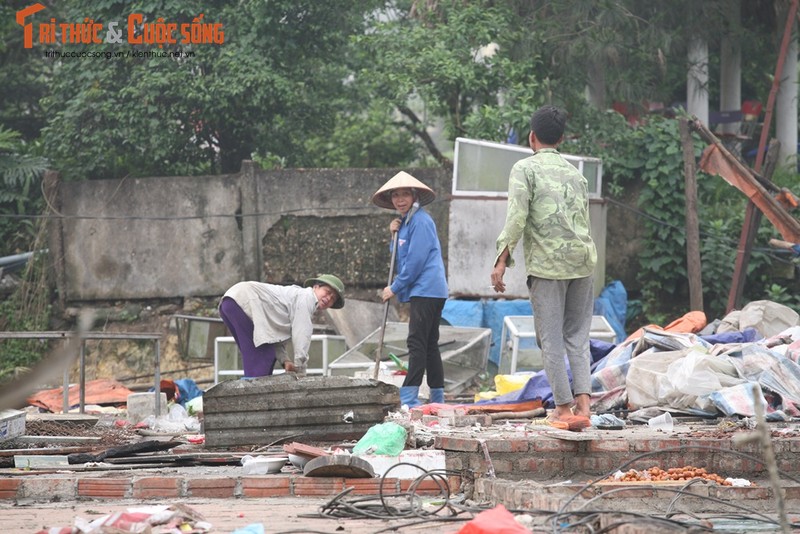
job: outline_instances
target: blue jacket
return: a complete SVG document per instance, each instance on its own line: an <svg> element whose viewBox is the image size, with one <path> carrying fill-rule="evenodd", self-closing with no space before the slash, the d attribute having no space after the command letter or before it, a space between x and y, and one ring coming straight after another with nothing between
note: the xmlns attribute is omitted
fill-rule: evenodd
<svg viewBox="0 0 800 534"><path fill-rule="evenodd" d="M390 287L400 302L408 302L411 297L448 298L448 290L440 243L438 237L435 223L428 213L420 208L408 220L408 214L401 219L402 223L398 234L396 259L397 275Z"/></svg>

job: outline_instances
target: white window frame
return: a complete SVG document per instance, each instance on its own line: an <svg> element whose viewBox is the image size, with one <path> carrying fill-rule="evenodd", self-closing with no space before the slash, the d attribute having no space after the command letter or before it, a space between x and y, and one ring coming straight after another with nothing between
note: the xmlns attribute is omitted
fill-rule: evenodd
<svg viewBox="0 0 800 534"><path fill-rule="evenodd" d="M459 137L455 140L453 177L452 184L452 197L484 197L507 198L507 174L504 191L472 190L459 190L459 155L462 145L475 145L488 148L492 148L519 153L521 159L533 154L531 149L523 146ZM585 163L592 163L597 165L597 173L595 179L595 188L589 191L589 198L602 198L602 160L593 157L562 154L563 157L572 164L585 176Z"/></svg>

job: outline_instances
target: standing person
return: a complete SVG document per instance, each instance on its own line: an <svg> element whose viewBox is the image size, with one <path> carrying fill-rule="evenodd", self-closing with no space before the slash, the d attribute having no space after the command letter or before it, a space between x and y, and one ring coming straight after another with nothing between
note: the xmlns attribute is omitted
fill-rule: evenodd
<svg viewBox="0 0 800 534"><path fill-rule="evenodd" d="M383 289L382 298L384 303L396 295L400 302L410 302L409 330L407 340L409 355L408 371L400 391L401 403L413 407L422 404L417 395L425 373L430 391L429 403L444 403L444 372L439 346L439 325L443 308L448 295L448 290L440 243L434 221L422 207L434 200L435 194L430 188L406 172L401 171L393 177L373 195L372 202L379 207L396 210L401 216L391 222L389 227L392 237L397 232L396 269L397 275L390 285Z"/></svg>
<svg viewBox="0 0 800 534"><path fill-rule="evenodd" d="M245 378L249 378L272 375L276 360L287 372L297 372L300 376L305 374L313 329L312 318L316 311L331 308L338 309L344 307L344 285L338 277L330 274L322 274L305 281L304 287L276 285L252 281L239 282L226 291L220 303L219 312L221 317L233 336L241 352ZM285 343L291 337L294 350L294 361L287 357Z"/></svg>
<svg viewBox="0 0 800 534"><path fill-rule="evenodd" d="M587 179L558 153L557 147L562 141L567 117L564 110L546 104L531 116L529 143L535 154L516 163L510 173L507 215L505 225L496 242L497 254L491 276L492 287L499 293L506 291L503 279L506 268L513 266L512 254L518 242L522 238L528 287L535 320L536 339L543 353L544 369L552 390L556 407L546 419L554 427L578 430L590 426L590 351L589 336L593 303L593 271L597 258L596 249L590 234ZM572 376L572 389L565 361L566 354Z"/></svg>

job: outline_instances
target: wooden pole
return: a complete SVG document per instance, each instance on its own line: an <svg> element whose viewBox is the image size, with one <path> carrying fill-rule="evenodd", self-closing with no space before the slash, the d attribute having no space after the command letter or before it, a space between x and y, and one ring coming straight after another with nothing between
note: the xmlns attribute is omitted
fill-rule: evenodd
<svg viewBox="0 0 800 534"><path fill-rule="evenodd" d="M686 238L687 272L689 286L690 310L703 311L703 296L702 273L699 240L699 225L697 211L697 197L696 166L693 142L688 123L688 119L682 117L679 121L680 134L683 151L685 182L686 216Z"/></svg>
<svg viewBox="0 0 800 534"><path fill-rule="evenodd" d="M382 358L383 346L390 302L388 299L385 303L384 312L378 345L376 350L375 363L373 375L373 379L377 380L379 373L380 362ZM389 274L387 286L391 285L394 272L394 267L395 263L398 238L399 232L394 232L392 239L392 250Z"/></svg>
<svg viewBox="0 0 800 534"><path fill-rule="evenodd" d="M743 291L743 287L746 280L746 274L755 234L761 218L761 214L750 199L747 204L746 212L734 266L734 272L727 305L727 312L738 309ZM772 86L768 98L764 121L762 127L754 167L756 173L760 172L764 160L763 152L770 129L775 99L779 86L793 28L798 11L798 0L792 0L789 7Z"/></svg>

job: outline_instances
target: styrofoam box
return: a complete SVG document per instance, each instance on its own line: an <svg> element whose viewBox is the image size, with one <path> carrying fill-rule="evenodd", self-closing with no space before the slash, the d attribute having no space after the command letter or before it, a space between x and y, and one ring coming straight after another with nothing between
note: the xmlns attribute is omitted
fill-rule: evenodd
<svg viewBox="0 0 800 534"><path fill-rule="evenodd" d="M25 434L26 413L18 410L9 409L0 411L0 442L17 437Z"/></svg>
<svg viewBox="0 0 800 534"><path fill-rule="evenodd" d="M388 471L389 477L406 480L412 480L424 475L425 471L445 470L445 450L432 450L412 449L402 451L398 456L379 455L369 454L359 455L360 458L369 462L373 468L376 477L382 477ZM393 466L400 463L404 464L390 470Z"/></svg>

